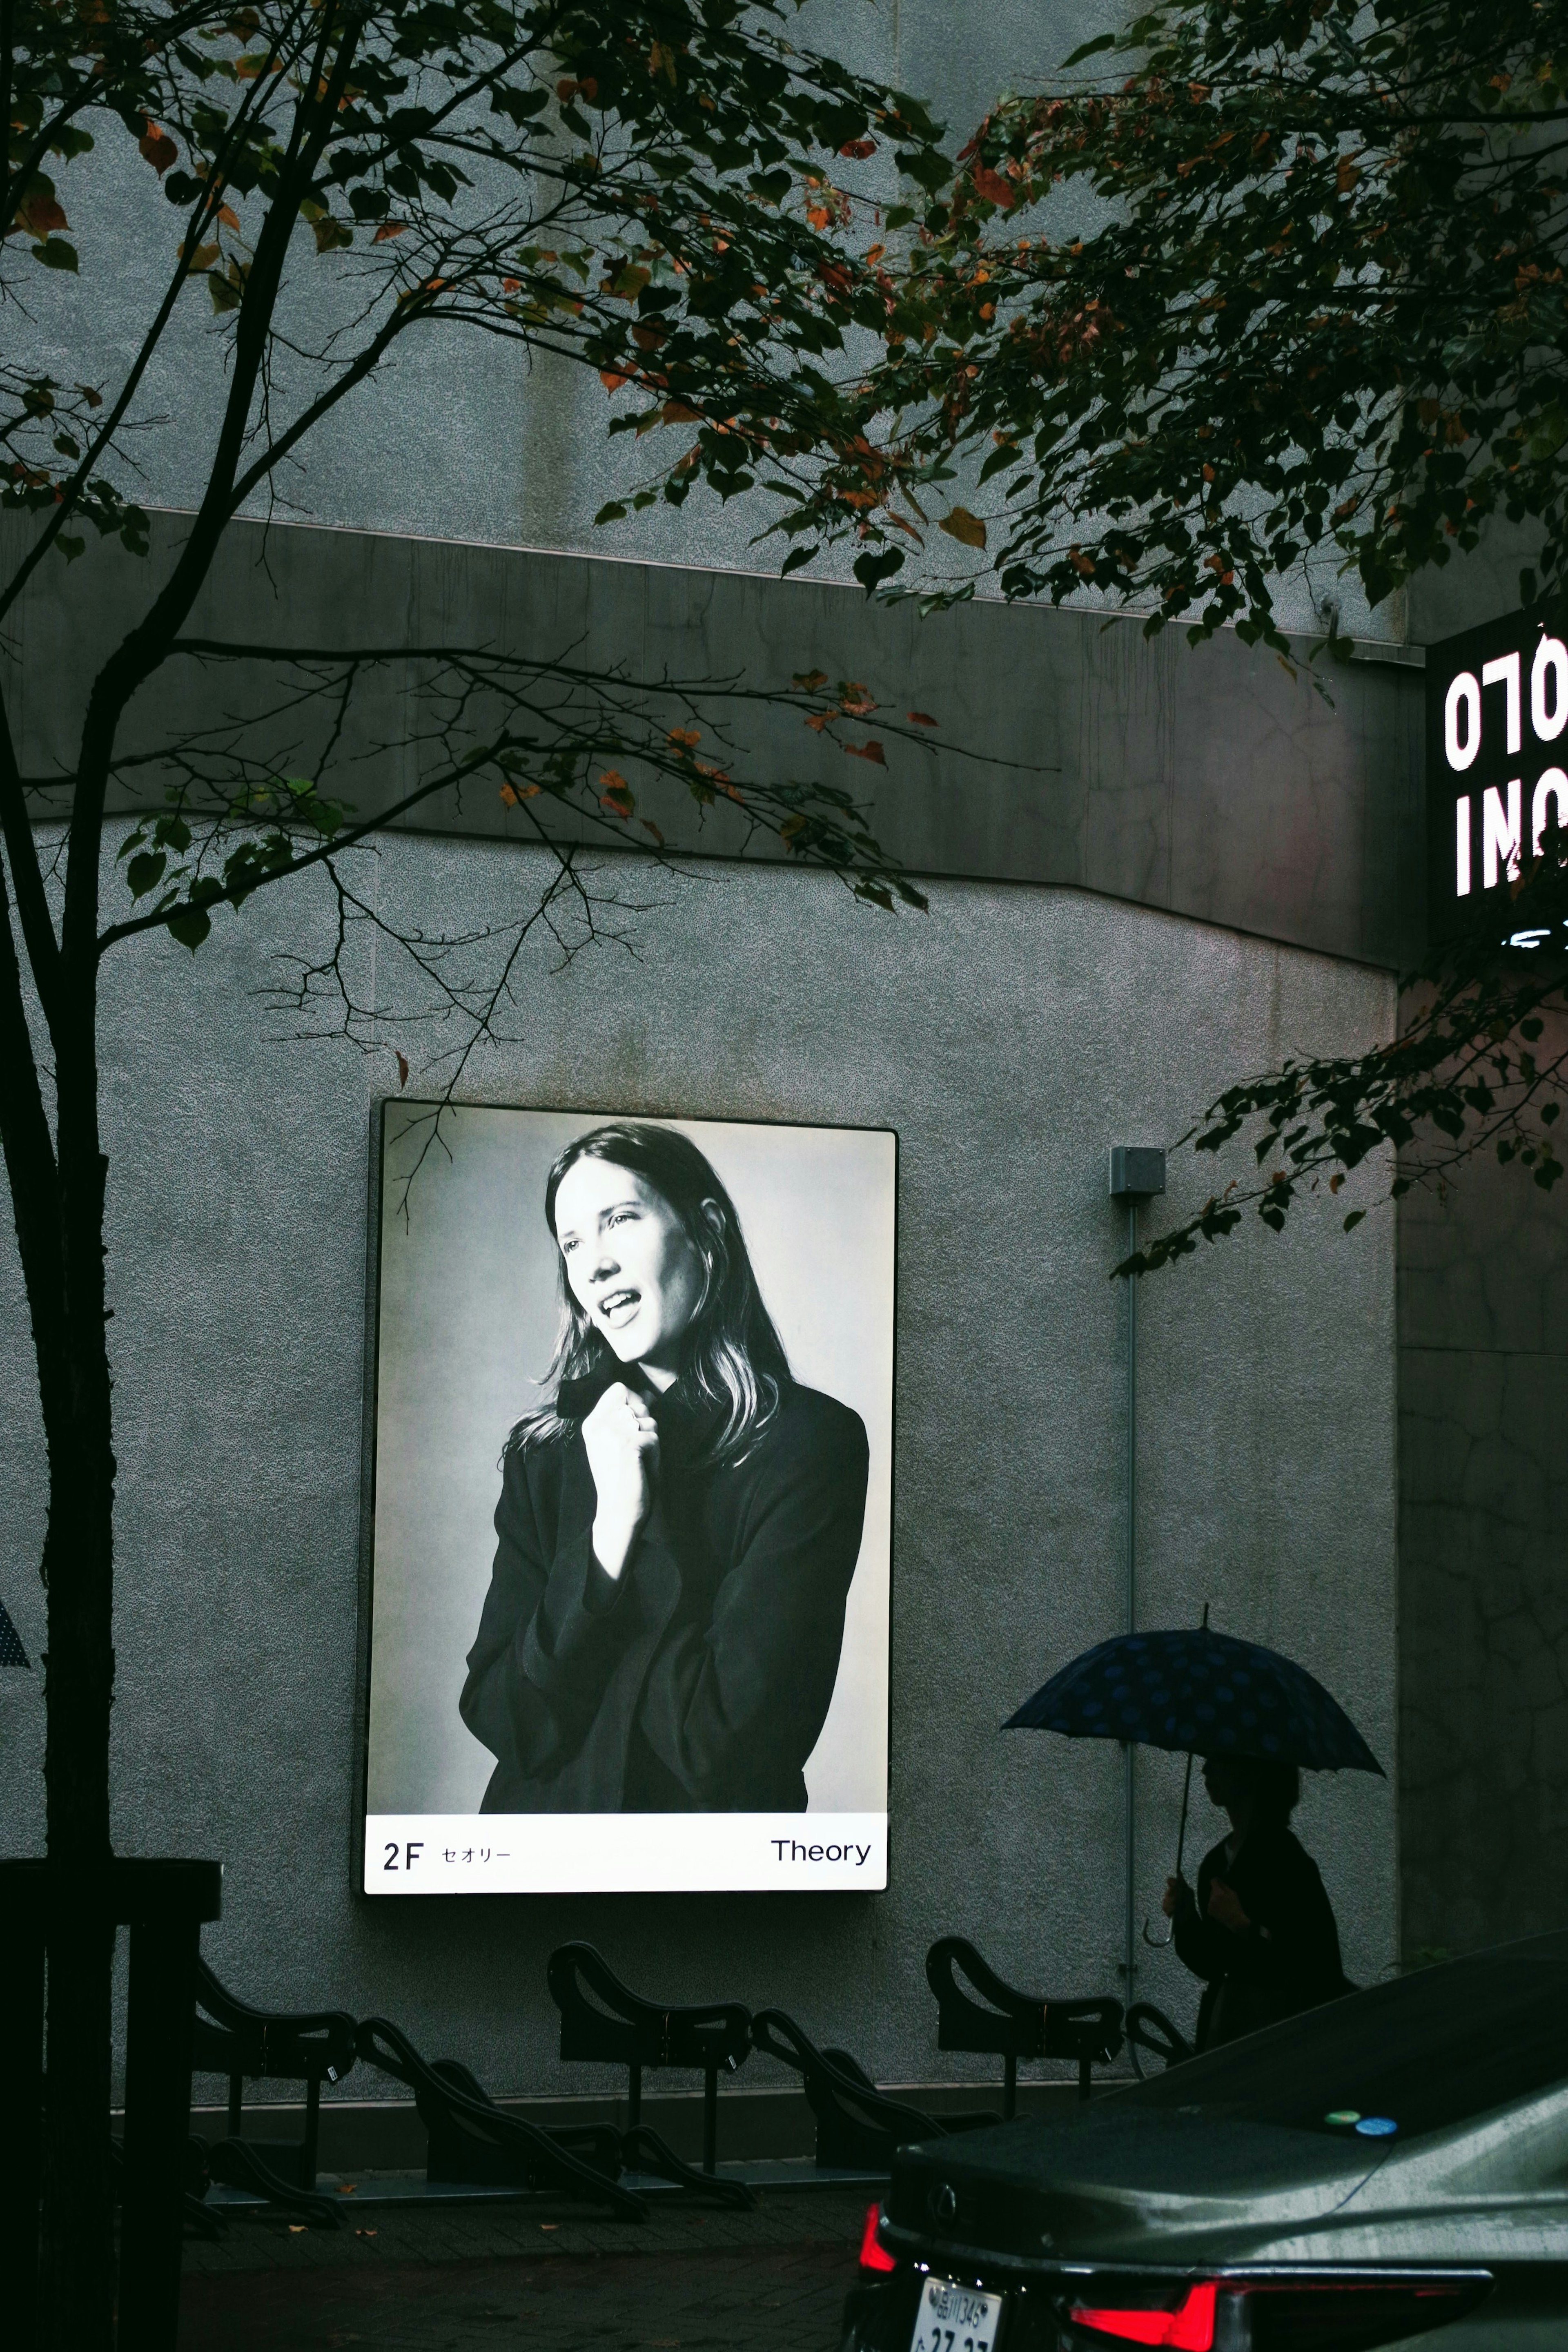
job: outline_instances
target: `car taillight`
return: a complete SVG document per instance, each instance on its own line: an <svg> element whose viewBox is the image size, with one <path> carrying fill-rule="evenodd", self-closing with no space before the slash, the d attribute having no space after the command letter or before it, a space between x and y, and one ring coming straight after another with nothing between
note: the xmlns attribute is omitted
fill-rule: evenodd
<svg viewBox="0 0 1568 2352"><path fill-rule="evenodd" d="M1217 2285L1211 2282L1192 2286L1176 2309L1125 2308L1072 2305L1070 2315L1076 2325L1129 2343L1165 2347L1167 2352L1213 2352Z"/></svg>
<svg viewBox="0 0 1568 2352"><path fill-rule="evenodd" d="M894 2272L896 2267L895 2258L880 2244L877 2234L881 2213L880 2205L874 2202L867 2208L859 2256L859 2266L862 2274L883 2275Z"/></svg>
<svg viewBox="0 0 1568 2352"><path fill-rule="evenodd" d="M1406 2274L1394 2277L1360 2276L1236 2278L1194 2283L1178 2291L1174 2284L1157 2305L1071 2303L1066 2315L1075 2327L1125 2344L1164 2347L1166 2352L1364 2352L1437 2328L1473 2308L1490 2289L1486 2273ZM1105 2283L1127 2288L1125 2278Z"/></svg>

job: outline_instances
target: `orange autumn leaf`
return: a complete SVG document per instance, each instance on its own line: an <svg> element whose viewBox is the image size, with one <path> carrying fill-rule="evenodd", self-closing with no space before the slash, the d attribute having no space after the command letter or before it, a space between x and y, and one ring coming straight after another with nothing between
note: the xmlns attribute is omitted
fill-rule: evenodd
<svg viewBox="0 0 1568 2352"><path fill-rule="evenodd" d="M967 546L983 550L987 543L987 527L985 522L960 505L955 507L948 515L939 520L938 528L944 532Z"/></svg>
<svg viewBox="0 0 1568 2352"><path fill-rule="evenodd" d="M381 224L375 231L372 239L372 244L394 238L405 233L407 225L402 222L387 221Z"/></svg>
<svg viewBox="0 0 1568 2352"><path fill-rule="evenodd" d="M667 740L673 745L689 750L695 747L701 739L700 730L694 728L677 728L668 730Z"/></svg>
<svg viewBox="0 0 1568 2352"><path fill-rule="evenodd" d="M670 398L664 404L662 414L663 422L667 425L678 423L702 422L701 414L678 398Z"/></svg>
<svg viewBox="0 0 1568 2352"><path fill-rule="evenodd" d="M31 196L19 206L16 217L35 236L42 238L56 231L67 228L69 225L65 212L53 197L41 194Z"/></svg>
<svg viewBox="0 0 1568 2352"><path fill-rule="evenodd" d="M935 727L939 724L931 715L911 709L906 715L908 720L912 723L926 727Z"/></svg>
<svg viewBox="0 0 1568 2352"><path fill-rule="evenodd" d="M174 141L159 127L148 121L146 131L138 143L141 153L152 166L160 177L176 160L178 151Z"/></svg>
<svg viewBox="0 0 1568 2352"><path fill-rule="evenodd" d="M976 164L971 171L972 183L978 195L1004 209L1010 208L1015 201L1016 193L1010 182L1001 174L982 164Z"/></svg>
<svg viewBox="0 0 1568 2352"><path fill-rule="evenodd" d="M883 747L880 741L872 739L862 745L846 744L841 747L849 755L862 758L883 766L886 765Z"/></svg>

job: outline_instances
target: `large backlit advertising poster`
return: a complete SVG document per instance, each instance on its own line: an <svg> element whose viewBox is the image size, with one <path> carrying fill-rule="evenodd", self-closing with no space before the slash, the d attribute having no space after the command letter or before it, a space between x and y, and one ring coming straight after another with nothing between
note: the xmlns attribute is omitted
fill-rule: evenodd
<svg viewBox="0 0 1568 2352"><path fill-rule="evenodd" d="M896 1139L890 1131L469 1107L397 1101L383 1106L379 1156L363 1867L364 1892L381 1895L579 1891L876 1889L885 1886Z"/></svg>

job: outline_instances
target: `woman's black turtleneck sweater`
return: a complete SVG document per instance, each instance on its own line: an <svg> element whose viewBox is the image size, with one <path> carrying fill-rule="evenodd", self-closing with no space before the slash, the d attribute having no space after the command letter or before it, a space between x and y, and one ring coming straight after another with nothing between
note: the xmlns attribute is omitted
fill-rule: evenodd
<svg viewBox="0 0 1568 2352"><path fill-rule="evenodd" d="M482 1803L486 1812L571 1811L804 1811L803 1768L821 1733L837 1678L847 1595L858 1556L867 1489L869 1447L861 1418L834 1398L792 1383L743 1461L716 1465L705 1459L706 1429L675 1389L650 1400L661 1435L654 1503L619 1580L605 1577L591 1551L596 1495L580 1423L593 1398L573 1395L570 1433L508 1449L496 1520L498 1549L460 1705L464 1721L497 1759Z"/></svg>

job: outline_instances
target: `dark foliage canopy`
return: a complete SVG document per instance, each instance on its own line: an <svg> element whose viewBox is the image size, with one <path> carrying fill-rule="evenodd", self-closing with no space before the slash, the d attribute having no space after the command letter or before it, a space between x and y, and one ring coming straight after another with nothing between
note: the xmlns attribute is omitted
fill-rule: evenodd
<svg viewBox="0 0 1568 2352"><path fill-rule="evenodd" d="M1567 549L1568 295L1562 260L1568 176L1568 12L1559 0L1174 0L1081 49L1046 91L1003 98L964 150L955 175L917 215L908 260L888 282L888 343L862 389L862 443L787 520L805 547L849 529L866 541L858 570L869 587L903 571L941 484L976 479L986 495L939 518L942 530L983 555L1008 597L1100 593L1148 607L1150 631L1182 617L1197 635L1227 623L1286 650L1275 616L1275 583L1311 551L1357 574L1375 605L1417 570L1471 548L1490 515L1537 524L1542 550L1523 600L1562 583ZM1064 190L1098 225L1059 231Z"/></svg>
<svg viewBox="0 0 1568 2352"><path fill-rule="evenodd" d="M0 582L0 622L49 555L81 556L92 530L147 551L134 468L161 432L196 447L205 477L185 550L93 682L78 761L67 775L29 779L0 740L0 793L20 857L22 809L47 783L76 804L86 853L106 790L126 788L122 714L168 660L261 665L302 649L189 640L181 634L228 521L276 499L280 470L409 337L438 335L445 366L460 369L465 335L578 363L638 395L608 418L611 434L674 433L678 446L629 501L682 503L699 481L727 499L748 488L761 439L838 449L849 428L834 363L852 331L883 316L873 271L843 250L839 208L821 200L834 156L893 151L930 174L936 130L918 102L790 41L794 0L266 0L225 11L166 0L17 0L0 28L0 73L12 127L0 278L14 325L0 368L0 505L37 519L20 562ZM638 799L647 782L682 787L701 808L722 797L796 855L837 868L865 897L919 896L889 870L850 793L825 784L748 780L694 718L692 698L596 684L512 666L461 686L462 729L413 798L484 779L543 834L563 807L606 837L660 842ZM194 948L217 906L340 851L361 829L319 774L268 773L254 741L225 765L209 744L199 761L173 744L170 800L124 863L139 913L104 941L157 922ZM149 396L183 307L194 302L222 350L178 416L152 414ZM171 208L166 260L132 217L113 239L78 226L128 158ZM783 690L821 731L875 708L863 684L813 677ZM295 708L311 684L330 737L351 647L293 672ZM57 338L28 316L47 273L78 285L61 370ZM130 356L118 347L127 307L149 289ZM451 709L451 648L432 664Z"/></svg>

